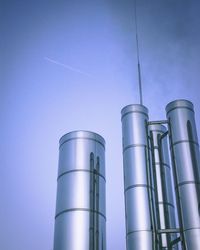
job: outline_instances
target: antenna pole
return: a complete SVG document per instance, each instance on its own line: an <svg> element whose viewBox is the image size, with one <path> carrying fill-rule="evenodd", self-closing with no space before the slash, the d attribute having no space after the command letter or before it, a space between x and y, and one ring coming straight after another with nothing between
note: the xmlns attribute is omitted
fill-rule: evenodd
<svg viewBox="0 0 200 250"><path fill-rule="evenodd" d="M139 92L140 100L140 104L143 105L143 101L142 88L141 71L140 62L139 45L138 32L137 15L137 0L134 0L134 10L135 14L134 12L135 23L136 33L135 31L136 37L136 42L137 54L137 58L138 72L138 76Z"/></svg>

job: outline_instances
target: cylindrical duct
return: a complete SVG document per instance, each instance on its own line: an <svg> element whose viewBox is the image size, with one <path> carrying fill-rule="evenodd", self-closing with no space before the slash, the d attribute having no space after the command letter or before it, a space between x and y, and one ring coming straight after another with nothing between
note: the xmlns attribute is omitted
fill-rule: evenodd
<svg viewBox="0 0 200 250"><path fill-rule="evenodd" d="M155 185L156 200L157 222L157 229L161 230L168 229L176 228L175 212L175 208L173 196L172 185L170 162L169 158L167 138L166 134L167 130L165 126L159 124L149 125L152 154L152 161L154 177ZM168 249L170 242L174 239L176 235L160 234L159 241L159 249ZM178 249L175 245L173 249Z"/></svg>
<svg viewBox="0 0 200 250"><path fill-rule="evenodd" d="M194 115L193 104L186 100L177 100L168 104L166 108L167 116L169 122L170 138L175 180L177 199L177 203L179 206L179 215L183 234L182 234L185 247L188 250L195 250L200 249L200 177L200 161L199 148Z"/></svg>
<svg viewBox="0 0 200 250"><path fill-rule="evenodd" d="M123 108L121 113L122 117L123 150L124 179L125 206L126 214L126 234L127 250L149 250L153 249L153 240L151 210L151 197L152 187L150 182L148 158L148 148L147 131L148 111L146 107L137 104L135 105L130 105Z"/></svg>
<svg viewBox="0 0 200 250"><path fill-rule="evenodd" d="M84 131L76 131L64 135L60 140L59 165L58 172L57 195L56 213L55 220L54 250L106 250L106 228L105 205L105 141L101 136L95 133Z"/></svg>

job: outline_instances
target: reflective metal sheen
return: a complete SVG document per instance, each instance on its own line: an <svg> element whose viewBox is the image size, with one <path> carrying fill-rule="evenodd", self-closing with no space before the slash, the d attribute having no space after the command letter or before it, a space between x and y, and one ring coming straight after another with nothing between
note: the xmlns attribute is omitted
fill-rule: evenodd
<svg viewBox="0 0 200 250"><path fill-rule="evenodd" d="M154 177L155 185L154 184L156 196L157 225L157 229L161 230L165 229L176 228L175 213L175 206L173 197L171 171L169 156L168 150L167 135L167 130L165 126L159 124L151 125L149 127L152 153L152 161ZM176 234L160 234L157 248L160 249L168 249L170 242L176 238ZM173 249L177 249L177 246L174 246Z"/></svg>
<svg viewBox="0 0 200 250"><path fill-rule="evenodd" d="M191 250L195 250L200 249L200 177L200 159L198 141L195 122L193 104L186 100L177 100L168 104L166 108L167 116L169 122L170 140L171 144L174 175L176 187L177 199L177 203L179 206L179 215L182 229L183 233L183 241L184 249Z"/></svg>
<svg viewBox="0 0 200 250"><path fill-rule="evenodd" d="M64 135L60 140L59 163L58 172L57 195L54 239L54 250L106 250L106 227L105 194L105 141L101 136L95 133L87 131L76 131Z"/></svg>
<svg viewBox="0 0 200 250"><path fill-rule="evenodd" d="M152 220L151 215L151 201L150 203L152 187L151 185L148 167L148 151L147 130L148 112L147 108L142 105L135 104L124 107L121 112L122 118L123 151L124 180L125 203L126 217L126 242L127 250L153 250Z"/></svg>

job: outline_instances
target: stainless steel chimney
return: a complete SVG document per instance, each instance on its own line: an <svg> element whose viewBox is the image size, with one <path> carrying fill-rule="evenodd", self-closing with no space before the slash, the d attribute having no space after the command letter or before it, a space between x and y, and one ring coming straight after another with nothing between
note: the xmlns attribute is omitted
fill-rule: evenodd
<svg viewBox="0 0 200 250"><path fill-rule="evenodd" d="M64 135L60 140L59 165L58 172L57 195L54 241L54 250L106 250L106 232L105 197L105 140L98 134L86 131L76 131Z"/></svg>
<svg viewBox="0 0 200 250"><path fill-rule="evenodd" d="M189 250L195 250L200 249L200 160L198 140L197 135L194 114L193 104L186 100L177 100L168 104L166 108L167 116L169 123L170 140L171 144L172 155L174 175L176 188L177 202L179 206L179 217L181 225L183 248Z"/></svg>
<svg viewBox="0 0 200 250"><path fill-rule="evenodd" d="M123 152L124 178L125 205L126 215L126 234L127 250L153 250L153 239L152 224L151 201L152 197L151 194L152 190L150 172L149 174L148 151L147 129L148 113L147 108L141 105L130 105L123 108L121 113L122 117Z"/></svg>
<svg viewBox="0 0 200 250"><path fill-rule="evenodd" d="M166 127L160 124L149 125L149 127L152 155L152 166L155 184L156 204L157 229L157 231L162 232L158 236L158 240L157 249L168 249L170 242L176 238L176 234L168 234L162 233L166 229L176 229L175 211L175 207L172 188L173 188L172 183L172 179L168 148L167 137L168 133ZM177 246L173 246L173 249L177 249Z"/></svg>

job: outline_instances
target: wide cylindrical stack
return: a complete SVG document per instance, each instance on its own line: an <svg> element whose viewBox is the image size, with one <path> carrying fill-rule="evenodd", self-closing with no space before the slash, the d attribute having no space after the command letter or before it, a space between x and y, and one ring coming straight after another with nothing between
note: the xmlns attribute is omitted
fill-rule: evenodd
<svg viewBox="0 0 200 250"><path fill-rule="evenodd" d="M76 131L64 135L60 140L59 166L58 173L57 196L55 223L54 246L54 250L106 250L106 229L105 206L105 140L99 135L91 132L83 131Z"/></svg>
<svg viewBox="0 0 200 250"><path fill-rule="evenodd" d="M148 164L148 148L147 131L148 111L146 107L137 104L127 106L121 111L122 117L123 150L124 174L124 186L125 198L126 220L126 228L127 250L149 250L153 249L153 236L152 229L151 206L151 196L152 188L150 180Z"/></svg>
<svg viewBox="0 0 200 250"><path fill-rule="evenodd" d="M196 130L194 115L193 105L191 102L184 100L178 100L172 102L168 104L166 108L167 116L169 123L170 138L175 181L177 198L177 202L179 206L179 218L180 220L183 239L183 244L187 250L195 250L200 249L200 177L200 163L199 148Z"/></svg>
<svg viewBox="0 0 200 250"><path fill-rule="evenodd" d="M175 208L173 196L172 185L171 172L167 140L167 130L165 126L159 124L149 125L150 137L151 141L152 159L153 171L154 175L156 199L156 205L157 225L157 229L161 230L173 228L176 228L175 215ZM160 234L158 245L159 249L168 249L170 242L174 239L176 235ZM177 249L175 245L173 249Z"/></svg>

